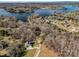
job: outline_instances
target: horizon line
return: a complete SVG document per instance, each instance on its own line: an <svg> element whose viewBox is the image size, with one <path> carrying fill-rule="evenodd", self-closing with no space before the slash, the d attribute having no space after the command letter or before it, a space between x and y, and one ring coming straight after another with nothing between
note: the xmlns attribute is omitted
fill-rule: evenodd
<svg viewBox="0 0 79 59"><path fill-rule="evenodd" d="M79 2L79 0L77 1L0 1L0 3L46 3L49 2L47 3L51 2L49 3L56 2Z"/></svg>

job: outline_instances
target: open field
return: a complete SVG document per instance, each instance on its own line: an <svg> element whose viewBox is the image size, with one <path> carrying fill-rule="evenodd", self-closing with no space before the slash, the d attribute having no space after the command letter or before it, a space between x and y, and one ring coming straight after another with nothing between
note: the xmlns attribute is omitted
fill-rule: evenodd
<svg viewBox="0 0 79 59"><path fill-rule="evenodd" d="M41 50L38 56L39 57L57 57L59 53L57 52L53 49L52 50L48 48L44 45L42 45Z"/></svg>

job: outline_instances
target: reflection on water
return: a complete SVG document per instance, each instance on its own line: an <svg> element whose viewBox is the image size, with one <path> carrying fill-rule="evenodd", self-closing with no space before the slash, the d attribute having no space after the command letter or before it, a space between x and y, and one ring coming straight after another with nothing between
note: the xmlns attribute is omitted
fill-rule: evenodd
<svg viewBox="0 0 79 59"><path fill-rule="evenodd" d="M3 9L0 9L0 16L12 16L12 14Z"/></svg>
<svg viewBox="0 0 79 59"><path fill-rule="evenodd" d="M15 16L17 19L18 20L26 21L27 17L31 15L31 13L28 14L24 13L12 13L12 16Z"/></svg>
<svg viewBox="0 0 79 59"><path fill-rule="evenodd" d="M55 11L55 10L43 9L37 9L39 10L35 10L35 14L44 15L49 15L50 13L50 15L54 13Z"/></svg>
<svg viewBox="0 0 79 59"><path fill-rule="evenodd" d="M27 14L28 13L11 13L7 11L4 9L0 9L0 16L15 16L17 20L20 20L24 21L28 18L27 17L31 15L31 13Z"/></svg>
<svg viewBox="0 0 79 59"><path fill-rule="evenodd" d="M68 5L66 5L62 7L62 9L68 11L72 11L79 10L79 8L76 6Z"/></svg>
<svg viewBox="0 0 79 59"><path fill-rule="evenodd" d="M38 14L42 16L45 15L43 16L51 15L55 13L62 13L66 11L72 11L79 10L79 8L75 6L70 5L66 5L61 8L62 9L56 10L46 9L42 9L34 10L35 15L36 14ZM16 20L20 20L25 21L27 17L31 15L32 14L34 13L12 13L11 13L7 11L4 9L0 9L0 16L14 16L18 19Z"/></svg>

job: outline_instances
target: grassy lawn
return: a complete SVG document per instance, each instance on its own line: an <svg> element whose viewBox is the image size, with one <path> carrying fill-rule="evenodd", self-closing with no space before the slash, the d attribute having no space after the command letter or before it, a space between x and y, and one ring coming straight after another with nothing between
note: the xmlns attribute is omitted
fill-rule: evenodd
<svg viewBox="0 0 79 59"><path fill-rule="evenodd" d="M24 57L34 57L36 50L37 49L34 49L26 51L26 53Z"/></svg>

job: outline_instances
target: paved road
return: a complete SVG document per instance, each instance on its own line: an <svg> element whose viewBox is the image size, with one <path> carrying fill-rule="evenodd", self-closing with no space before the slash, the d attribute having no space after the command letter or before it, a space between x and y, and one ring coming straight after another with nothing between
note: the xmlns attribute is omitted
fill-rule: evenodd
<svg viewBox="0 0 79 59"><path fill-rule="evenodd" d="M36 52L34 57L38 57L39 54L41 50L41 46L42 46L40 43L39 48Z"/></svg>

